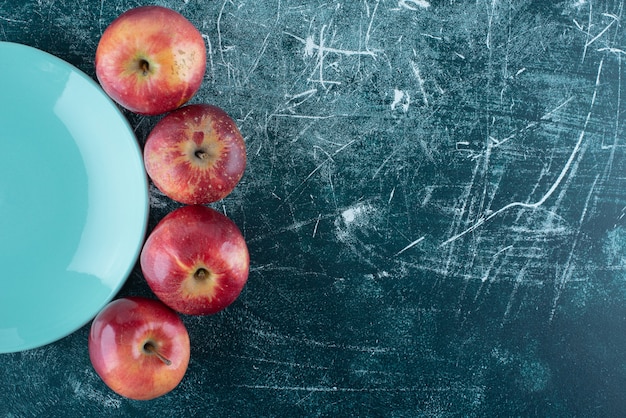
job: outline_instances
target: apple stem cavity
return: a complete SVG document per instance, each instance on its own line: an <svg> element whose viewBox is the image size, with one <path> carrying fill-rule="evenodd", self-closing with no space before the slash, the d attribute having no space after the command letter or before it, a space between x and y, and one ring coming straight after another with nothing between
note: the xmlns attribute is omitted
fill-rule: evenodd
<svg viewBox="0 0 626 418"><path fill-rule="evenodd" d="M194 276L194 278L198 281L202 281L207 280L210 276L210 274L208 270L204 268L199 268L195 271Z"/></svg>
<svg viewBox="0 0 626 418"><path fill-rule="evenodd" d="M204 161L204 160L208 160L210 157L209 153L204 150L197 150L194 154L196 158L197 158Z"/></svg>
<svg viewBox="0 0 626 418"><path fill-rule="evenodd" d="M150 65L148 61L144 59L140 59L139 62L139 66L142 71L142 75L145 76L149 75Z"/></svg>
<svg viewBox="0 0 626 418"><path fill-rule="evenodd" d="M159 352L153 342L146 342L143 347L144 351L149 354L153 354L154 355L166 365L169 366L173 363Z"/></svg>

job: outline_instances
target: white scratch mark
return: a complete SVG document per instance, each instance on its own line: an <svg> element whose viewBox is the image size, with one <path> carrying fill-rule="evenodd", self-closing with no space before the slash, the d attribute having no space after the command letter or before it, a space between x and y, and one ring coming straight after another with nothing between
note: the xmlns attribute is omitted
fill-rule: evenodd
<svg viewBox="0 0 626 418"><path fill-rule="evenodd" d="M380 0L377 0L372 13L371 16L369 10L369 6L367 6L367 15L371 17L370 18L370 19L367 30L365 36L365 49L369 51L369 47L368 46L371 34L372 26L373 26L374 18L376 14Z"/></svg>
<svg viewBox="0 0 626 418"><path fill-rule="evenodd" d="M288 96L290 95L286 95L286 98L290 101L304 97L308 98L312 96L318 92L318 90L316 89L311 89L294 95Z"/></svg>
<svg viewBox="0 0 626 418"><path fill-rule="evenodd" d="M399 0L398 3L398 7L399 7L414 11L418 11L420 9L428 9L431 5L428 1L424 0Z"/></svg>
<svg viewBox="0 0 626 418"><path fill-rule="evenodd" d="M441 41L443 38L439 36L435 36L431 34L426 33L422 33L421 35L426 37Z"/></svg>
<svg viewBox="0 0 626 418"><path fill-rule="evenodd" d="M289 32L282 32L304 44L304 53L305 57L316 57L317 61L315 69L319 74L318 78L307 80L310 82L318 82L324 87L328 84L340 85L341 83L337 81L329 81L324 78L325 59L327 54L335 54L347 56L369 56L376 59L376 54L367 48L367 44L369 40L371 25L371 21L366 36L366 50L355 50L330 47L325 45L325 32L328 25L323 25L320 30L318 43L316 43L314 38L311 34L305 39Z"/></svg>
<svg viewBox="0 0 626 418"><path fill-rule="evenodd" d="M368 393L383 392L411 392L421 390L421 388L404 387L394 388L343 388L335 386L291 386L269 385L235 385L235 387L250 389L259 389L279 391L293 391L316 392L364 392Z"/></svg>
<svg viewBox="0 0 626 418"><path fill-rule="evenodd" d="M315 43L313 36L309 36L305 39L288 32L283 32L286 34L301 42L306 46L304 50L305 56L313 56L316 50L320 53L332 53L349 56L361 55L362 56L369 56L375 59L376 55L375 52L367 50L353 50L336 48L324 46L322 41L320 46ZM326 26L324 25L320 32L322 37Z"/></svg>
<svg viewBox="0 0 626 418"><path fill-rule="evenodd" d="M493 148L497 148L514 138L518 135L538 126L538 122L530 122L530 123L516 132L512 133L508 136L502 139L499 139L489 135L489 139L493 142ZM575 98L571 96L563 102L553 109L542 116L540 120L549 120L552 115L564 107ZM459 146L468 146L470 142L464 141L458 141L456 145L456 150L465 150ZM482 155L482 153L473 156L474 160L475 159ZM489 146L487 150L490 150Z"/></svg>
<svg viewBox="0 0 626 418"><path fill-rule="evenodd" d="M425 239L425 236L423 236L412 242L402 249L395 254L395 256L397 256L403 253L421 242Z"/></svg>
<svg viewBox="0 0 626 418"><path fill-rule="evenodd" d="M462 204L460 208L455 207L455 211L458 215L454 219L449 228L450 233L458 231L461 227L463 220L464 214L468 213L467 206L471 204L471 195L478 173L480 164L476 163L472 171L471 179L466 187L460 200ZM447 276L451 265L453 264L454 252L454 246L450 246L446 259L445 266L443 272L443 276ZM468 214L467 219L470 219L470 214Z"/></svg>
<svg viewBox="0 0 626 418"><path fill-rule="evenodd" d="M492 0L491 5L491 11L487 11L488 17L488 28L486 37L485 42L487 49L491 50L491 43L492 29L493 19L495 12L496 0Z"/></svg>
<svg viewBox="0 0 626 418"><path fill-rule="evenodd" d="M489 140L493 142L494 146L494 147L498 147L505 143L506 142L512 139L516 136L516 134L512 134L507 137L500 140L490 135L489 136Z"/></svg>
<svg viewBox="0 0 626 418"><path fill-rule="evenodd" d="M288 100L285 104L285 108L280 110L285 110L291 112L295 115L295 108L299 106L311 98L317 93L317 89L311 89L294 95L290 95L286 94L284 98ZM295 140L291 142L295 142Z"/></svg>
<svg viewBox="0 0 626 418"><path fill-rule="evenodd" d="M318 60L319 76L319 81L324 88L324 78L323 74L325 53L324 48L324 32L326 28L324 24L320 30L318 52L317 56ZM305 55L309 56L313 55L314 45L313 38L309 37L307 40L305 50Z"/></svg>
<svg viewBox="0 0 626 418"><path fill-rule="evenodd" d="M579 23L576 19L573 19L573 21L575 25L580 31L584 31L584 26Z"/></svg>
<svg viewBox="0 0 626 418"><path fill-rule="evenodd" d="M456 147L455 147L457 151L465 150L462 148L470 145L470 142L468 141L457 141L456 143Z"/></svg>
<svg viewBox="0 0 626 418"><path fill-rule="evenodd" d="M342 146L333 153L333 155L335 155L340 152L344 150L346 148L352 144L357 140L355 139L354 139L350 141L349 142Z"/></svg>
<svg viewBox="0 0 626 418"><path fill-rule="evenodd" d="M383 168L388 162L390 159L394 157L394 155L398 152L399 148L400 147L397 147L389 154L373 174L372 179L375 179L376 177Z"/></svg>
<svg viewBox="0 0 626 418"><path fill-rule="evenodd" d="M305 177L305 179L285 198L285 202L286 201L301 187L318 171L327 163L333 159L329 158L328 158L321 163Z"/></svg>
<svg viewBox="0 0 626 418"><path fill-rule="evenodd" d="M327 84L334 85L338 85L342 82L326 80L324 77L325 61L327 54L332 54L348 56L368 56L376 59L376 53L369 49L368 45L371 34L374 16L378 7L379 2L378 0L370 17L370 21L365 36L365 49L348 49L331 47L326 45L326 38L325 33L328 28L327 24L322 26L317 37L320 40L316 43L316 37L310 35L305 38L296 35L285 31L283 33L299 41L304 44L304 57L316 57L316 64L313 73L318 72L317 76L308 79L309 82L313 82L320 83L325 89ZM338 67L339 63L335 62L327 66L334 68ZM370 15L369 7L366 2L367 15ZM331 42L335 38L331 36Z"/></svg>
<svg viewBox="0 0 626 418"><path fill-rule="evenodd" d="M339 115L307 115L287 114L281 113L279 114L274 114L270 116L275 117L287 117L299 119L308 119L321 120L334 118L338 116Z"/></svg>
<svg viewBox="0 0 626 418"><path fill-rule="evenodd" d="M513 246L515 245L510 245L508 246L503 248L496 252L493 256L489 266L487 270L481 279L482 282L486 282L489 278L490 273L500 255L509 250L515 247Z"/></svg>
<svg viewBox="0 0 626 418"><path fill-rule="evenodd" d="M515 282L508 301L504 314L503 320L501 325L504 325L508 318L510 314L511 308L512 310L514 300L517 293L520 285L523 281L523 280L528 263L517 273L516 277Z"/></svg>
<svg viewBox="0 0 626 418"><path fill-rule="evenodd" d="M602 47L604 48L600 48L596 51L602 52L605 51L614 53L620 56L620 54L622 54L626 55L626 51L618 48L612 47Z"/></svg>
<svg viewBox="0 0 626 418"><path fill-rule="evenodd" d="M275 23L278 23L280 20L281 14L280 16L281 6L281 0L278 0L277 3L276 12L276 16Z"/></svg>
<svg viewBox="0 0 626 418"><path fill-rule="evenodd" d="M419 89L422 94L423 100L424 105L427 106L429 105L427 95L424 86L424 81L422 77L421 76L420 70L417 64L412 60L410 60L411 67L414 74L418 82Z"/></svg>
<svg viewBox="0 0 626 418"><path fill-rule="evenodd" d="M580 228L574 240L566 263L563 269L563 272L558 280L555 280L555 295L553 299L551 310L549 318L549 322L552 322L555 315L559 300L566 283L571 279L575 267L575 263L573 260L575 250L578 244L580 234ZM592 196L599 178L599 175L597 175L591 187L586 199L579 221L579 225L581 227L586 217Z"/></svg>
<svg viewBox="0 0 626 418"><path fill-rule="evenodd" d="M260 50L245 79L243 84L247 84L248 81L253 72L255 71L259 64L261 58L264 54L268 45L268 39L271 33L270 31L265 37L262 43L261 49Z"/></svg>
<svg viewBox="0 0 626 418"><path fill-rule="evenodd" d="M0 20L1 20L12 23L29 23L29 22L22 20L17 19L9 18L2 16L0 16Z"/></svg>
<svg viewBox="0 0 626 418"><path fill-rule="evenodd" d="M207 43L207 56L209 60L209 70L211 75L212 83L216 82L215 81L215 72L213 58L213 54L212 45L210 39L208 35L203 33L202 36L206 41Z"/></svg>
<svg viewBox="0 0 626 418"><path fill-rule="evenodd" d="M222 45L221 26L221 21L224 11L226 4L229 0L224 0L224 1L218 14L216 23L216 27L218 39L218 51L219 51L222 62L222 63L226 64L224 58L223 53L224 49Z"/></svg>
<svg viewBox="0 0 626 418"><path fill-rule="evenodd" d="M318 228L321 218L321 214L318 214L318 217L316 222L314 228L313 232L312 237L315 238Z"/></svg>
<svg viewBox="0 0 626 418"><path fill-rule="evenodd" d="M103 19L104 1L105 0L101 0L100 2L99 19L98 18L99 26L99 32L101 36L103 33L102 25Z"/></svg>
<svg viewBox="0 0 626 418"><path fill-rule="evenodd" d="M597 35L586 43L585 45L585 49L595 42L598 39L611 27L616 20L613 20Z"/></svg>
<svg viewBox="0 0 626 418"><path fill-rule="evenodd" d="M603 65L603 60L601 60L598 67L595 87L588 112L582 129L580 133L577 141L568 159L557 178L549 189L540 199L533 203L517 202L513 202L508 204L487 216L482 216L472 225L463 231L453 236L442 243L439 247L443 247L480 227L480 226L506 211L517 207L521 208L536 209L546 202L558 188L569 171L577 155L581 148L597 96L598 88L600 84L600 77Z"/></svg>
<svg viewBox="0 0 626 418"><path fill-rule="evenodd" d="M622 111L621 106L622 74L622 60L621 55L618 54L617 57L618 64L617 91L616 110L615 125L614 136L609 158L605 167L604 173L605 179L608 179L611 173L615 156L616 151L619 141L620 120L620 116Z"/></svg>
<svg viewBox="0 0 626 418"><path fill-rule="evenodd" d="M550 116L565 106L571 101L574 99L574 96L569 97L569 98L552 110L548 112L541 117L541 120L545 120L549 119Z"/></svg>
<svg viewBox="0 0 626 418"><path fill-rule="evenodd" d="M311 171L299 185L285 198L283 203L290 199L293 194L298 190L318 171L328 162L333 161L332 157L334 156L355 142L357 141L354 139L333 152L333 154L328 156L328 158L321 162L315 169Z"/></svg>
<svg viewBox="0 0 626 418"><path fill-rule="evenodd" d="M589 44L588 40L589 40L591 36L592 16L593 7L592 6L592 2L589 2L589 10L588 25L586 34L587 38L583 51L581 61L583 64L586 57L588 45Z"/></svg>

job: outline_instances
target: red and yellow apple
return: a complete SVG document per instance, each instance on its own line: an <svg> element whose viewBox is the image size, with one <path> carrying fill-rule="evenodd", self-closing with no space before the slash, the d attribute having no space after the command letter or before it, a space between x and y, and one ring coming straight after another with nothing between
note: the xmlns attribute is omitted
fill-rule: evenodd
<svg viewBox="0 0 626 418"><path fill-rule="evenodd" d="M158 298L177 312L190 315L207 315L216 313L224 309L237 299L247 281L249 272L249 253L244 237L234 222L226 216L209 207L200 205L191 205L178 208L166 215L157 225L147 238L140 255L140 265L147 283Z"/></svg>
<svg viewBox="0 0 626 418"><path fill-rule="evenodd" d="M156 115L168 112L185 104L200 88L206 69L206 47L201 34L189 20L179 13L169 8L158 6L141 6L129 10L117 17L105 30L101 37L96 51L95 62L96 75L103 89L112 99L125 108L136 113L148 115Z"/></svg>
<svg viewBox="0 0 626 418"><path fill-rule="evenodd" d="M90 359L95 370L107 386L120 395L134 400L150 400L170 392L181 382L187 369L190 357L190 342L187 330L179 315L158 300L139 297L129 297L115 300L107 305L95 318L92 323L88 341Z"/></svg>
<svg viewBox="0 0 626 418"><path fill-rule="evenodd" d="M225 111L218 107L206 104L193 104L185 106L170 113L158 122L147 137L144 149L144 161L147 173L157 188L168 197L185 204L206 204L220 200L229 195L242 178L246 165L246 148L244 140L236 124Z"/></svg>

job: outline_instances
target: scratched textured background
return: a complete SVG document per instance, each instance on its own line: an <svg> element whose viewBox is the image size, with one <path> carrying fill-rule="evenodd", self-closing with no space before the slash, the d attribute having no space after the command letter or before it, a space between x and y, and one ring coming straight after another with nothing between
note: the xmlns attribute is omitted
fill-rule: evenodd
<svg viewBox="0 0 626 418"><path fill-rule="evenodd" d="M624 2L592 0L542 1L310 0L171 0L154 2L179 10L203 32L208 52L206 81L193 102L217 103L236 119L247 142L249 163L244 179L233 194L217 205L239 225L249 243L252 261L249 282L237 303L213 317L184 317L192 339L192 358L187 375L177 390L153 402L131 402L110 392L93 372L87 355L88 326L58 342L39 349L0 357L0 417L63 416L430 416L618 416L626 411L626 182L623 63L626 53ZM149 2L118 0L0 0L0 40L19 42L56 54L94 77L93 56L102 31L112 19L127 9ZM177 205L151 188L151 227ZM119 296L150 293L137 267ZM141 144L157 119L127 114Z"/></svg>

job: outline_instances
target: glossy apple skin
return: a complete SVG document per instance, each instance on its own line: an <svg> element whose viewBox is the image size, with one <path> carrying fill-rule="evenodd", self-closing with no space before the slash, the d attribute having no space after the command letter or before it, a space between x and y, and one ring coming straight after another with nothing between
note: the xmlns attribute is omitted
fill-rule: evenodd
<svg viewBox="0 0 626 418"><path fill-rule="evenodd" d="M224 215L207 206L191 205L181 207L171 212L161 220L147 238L140 256L140 263L143 274L149 286L159 299L176 311L189 315L208 315L221 311L237 299L247 281L249 272L249 253L244 237L234 222ZM198 272L206 273L204 278L195 278Z"/></svg>
<svg viewBox="0 0 626 418"><path fill-rule="evenodd" d="M142 6L131 9L117 17L105 30L101 37L96 51L95 62L96 75L103 89L112 99L125 108L138 114L153 115L162 114L182 106L195 94L200 87L206 70L206 47L201 34L191 22L174 10L159 6ZM148 63L148 69L144 71L143 63Z"/></svg>
<svg viewBox="0 0 626 418"><path fill-rule="evenodd" d="M144 161L147 172L156 187L167 196L179 202L187 204L208 204L222 199L232 192L243 176L246 165L246 144L236 124L225 111L218 107L205 104L192 104L173 111L158 122L147 137L144 149Z"/></svg>
<svg viewBox="0 0 626 418"><path fill-rule="evenodd" d="M95 370L107 386L120 395L134 400L150 400L170 392L181 382L188 366L190 355L190 342L187 330L177 313L173 311L158 300L139 297L129 297L115 300L107 305L95 318L92 323L88 343L90 359ZM163 357L167 358L172 363L167 365L155 354L147 352L144 348L146 343L152 343Z"/></svg>

